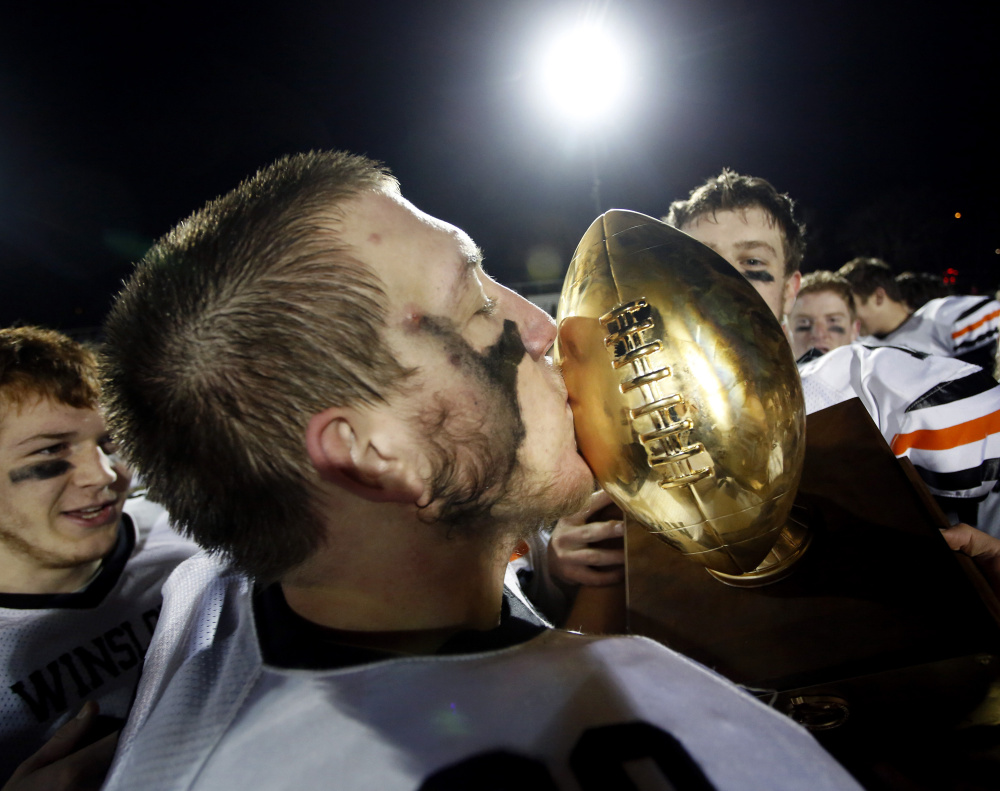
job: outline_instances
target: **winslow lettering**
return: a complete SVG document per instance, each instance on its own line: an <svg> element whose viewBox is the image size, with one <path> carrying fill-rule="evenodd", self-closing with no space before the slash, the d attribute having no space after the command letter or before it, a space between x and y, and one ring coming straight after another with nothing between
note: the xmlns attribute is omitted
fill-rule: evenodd
<svg viewBox="0 0 1000 791"><path fill-rule="evenodd" d="M127 620L91 639L88 644L79 645L63 653L40 668L28 674L27 682L20 680L10 686L11 690L27 704L38 722L44 722L66 711L71 705L75 706L109 681L138 666L144 656L153 632L159 612L159 607L141 613L142 630L146 640L140 641L132 624Z"/></svg>

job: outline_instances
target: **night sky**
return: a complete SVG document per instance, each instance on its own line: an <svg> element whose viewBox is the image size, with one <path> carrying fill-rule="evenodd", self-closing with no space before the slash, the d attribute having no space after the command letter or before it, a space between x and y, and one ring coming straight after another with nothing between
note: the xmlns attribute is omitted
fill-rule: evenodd
<svg viewBox="0 0 1000 791"><path fill-rule="evenodd" d="M0 324L37 323L68 329L98 327L121 281L154 238L206 201L283 153L337 147L385 160L417 206L466 229L485 250L487 271L508 285L559 276L596 212L592 195L592 160L599 166L602 204L661 216L673 200L725 166L766 178L795 199L810 231L805 270L837 267L856 254L882 255L899 270L959 271L958 290L987 292L1000 286L1000 200L997 185L997 25L987 3L778 2L730 0L640 0L596 3L492 2L285 2L264 4L7 3L0 24ZM598 137L547 115L533 95L534 58L550 36L586 15L613 23L641 67L632 79L637 99Z"/></svg>

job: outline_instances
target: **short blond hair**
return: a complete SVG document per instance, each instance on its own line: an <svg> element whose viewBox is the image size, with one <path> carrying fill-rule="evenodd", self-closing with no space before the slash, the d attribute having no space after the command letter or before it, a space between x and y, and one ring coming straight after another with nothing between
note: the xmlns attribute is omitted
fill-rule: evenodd
<svg viewBox="0 0 1000 791"><path fill-rule="evenodd" d="M832 292L841 298L847 306L851 322L857 318L855 301L850 284L846 279L835 272L821 270L804 275L801 281L798 297L813 293Z"/></svg>
<svg viewBox="0 0 1000 791"><path fill-rule="evenodd" d="M282 158L183 221L151 248L116 301L106 325L105 388L109 422L128 458L144 478L152 497L165 505L180 528L207 549L225 556L237 568L264 582L276 579L311 555L324 539L323 524L314 507L315 473L305 452L304 435L310 417L332 405L380 404L407 376L384 339L384 289L377 275L354 257L338 235L345 204L365 192L398 193L398 184L379 163L342 152L311 152Z"/></svg>

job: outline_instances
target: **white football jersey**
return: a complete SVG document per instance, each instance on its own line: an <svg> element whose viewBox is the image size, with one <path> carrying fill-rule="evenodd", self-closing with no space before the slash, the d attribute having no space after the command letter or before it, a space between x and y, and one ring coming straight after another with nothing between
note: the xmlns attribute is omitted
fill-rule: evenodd
<svg viewBox="0 0 1000 791"><path fill-rule="evenodd" d="M214 560L200 555L179 568L164 590L164 607L134 707L104 791L254 790L416 791L420 789L610 789L634 786L643 789L856 789L856 783L803 729L704 667L643 637L586 637L533 624L508 591L501 627L481 635L479 651L353 661L323 642L322 627L288 628L282 602L264 605L245 577L221 571ZM298 660L293 645L304 633L307 644ZM496 640L505 630L514 637Z"/></svg>
<svg viewBox="0 0 1000 791"><path fill-rule="evenodd" d="M1000 385L980 367L962 361L891 347L874 348L854 343L810 360L808 354L798 363L808 413L858 396L896 456L909 458L929 489L953 520L965 521L992 535L1000 536L1000 495L997 491L1000 466Z"/></svg>
<svg viewBox="0 0 1000 791"><path fill-rule="evenodd" d="M82 591L65 594L0 594L0 784L89 699L99 702L102 716L124 721L135 690L144 654L152 636L160 608L162 583L179 563L193 554L197 547L183 540L161 541L137 551L137 528L127 512L122 519L118 541L92 582Z"/></svg>

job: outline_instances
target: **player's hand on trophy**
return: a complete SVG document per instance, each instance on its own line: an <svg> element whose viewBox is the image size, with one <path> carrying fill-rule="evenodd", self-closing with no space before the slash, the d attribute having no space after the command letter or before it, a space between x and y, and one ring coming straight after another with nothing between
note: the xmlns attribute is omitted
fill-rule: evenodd
<svg viewBox="0 0 1000 791"><path fill-rule="evenodd" d="M996 594L1000 597L1000 540L967 524L960 523L942 531L942 534L951 549L962 552L974 560Z"/></svg>
<svg viewBox="0 0 1000 791"><path fill-rule="evenodd" d="M95 791L101 787L117 746L118 732L112 733L90 743L98 729L98 705L92 701L84 704L78 715L60 727L46 743L20 765L0 791Z"/></svg>
<svg viewBox="0 0 1000 791"><path fill-rule="evenodd" d="M624 580L624 548L623 544L624 526L622 513L602 489L592 495L587 506L579 512L558 521L553 531L548 549L548 559L550 574L557 580L564 583L600 586L615 584Z"/></svg>

